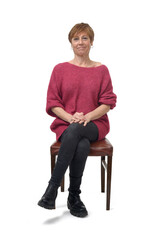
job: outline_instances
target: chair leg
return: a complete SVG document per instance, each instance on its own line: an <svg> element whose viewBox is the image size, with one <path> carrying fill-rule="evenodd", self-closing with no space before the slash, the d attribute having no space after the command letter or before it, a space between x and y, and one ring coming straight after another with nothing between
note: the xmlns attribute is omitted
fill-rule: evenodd
<svg viewBox="0 0 160 240"><path fill-rule="evenodd" d="M110 204L111 190L111 180L112 166L112 156L108 156L107 172L107 197L106 210L110 210Z"/></svg>
<svg viewBox="0 0 160 240"><path fill-rule="evenodd" d="M64 176L61 183L61 192L64 192L64 188L65 178L65 174Z"/></svg>
<svg viewBox="0 0 160 240"><path fill-rule="evenodd" d="M54 167L55 167L56 155L51 154L51 175L52 175Z"/></svg>
<svg viewBox="0 0 160 240"><path fill-rule="evenodd" d="M105 161L105 156L101 156L101 192L105 192L105 170L103 164Z"/></svg>
<svg viewBox="0 0 160 240"><path fill-rule="evenodd" d="M55 161L56 161L56 155L54 155L51 153L51 176L53 172L53 170L55 166ZM56 209L56 205L55 206L54 209ZM55 203L56 204L56 203Z"/></svg>

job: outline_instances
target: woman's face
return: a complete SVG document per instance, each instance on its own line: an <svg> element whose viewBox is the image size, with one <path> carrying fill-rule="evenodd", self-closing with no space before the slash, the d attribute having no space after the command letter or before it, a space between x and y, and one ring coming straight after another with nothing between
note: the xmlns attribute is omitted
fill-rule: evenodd
<svg viewBox="0 0 160 240"><path fill-rule="evenodd" d="M86 32L80 32L80 33L74 36L71 41L71 44L75 55L82 56L90 55L89 54L89 52L92 44L89 37Z"/></svg>

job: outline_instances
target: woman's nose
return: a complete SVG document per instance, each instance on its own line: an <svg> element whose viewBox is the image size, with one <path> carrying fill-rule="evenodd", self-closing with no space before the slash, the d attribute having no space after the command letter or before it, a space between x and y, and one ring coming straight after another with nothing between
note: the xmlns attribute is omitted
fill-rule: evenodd
<svg viewBox="0 0 160 240"><path fill-rule="evenodd" d="M79 44L82 44L83 43L83 39L80 38L79 40Z"/></svg>

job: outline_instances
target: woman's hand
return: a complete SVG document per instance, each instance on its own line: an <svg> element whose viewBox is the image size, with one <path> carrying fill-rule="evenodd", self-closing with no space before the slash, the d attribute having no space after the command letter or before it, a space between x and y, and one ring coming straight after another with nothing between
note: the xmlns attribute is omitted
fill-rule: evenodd
<svg viewBox="0 0 160 240"><path fill-rule="evenodd" d="M88 122L90 122L91 121L89 113L85 115L84 116L83 112L80 113L76 112L72 117L70 123L70 124L74 122L76 123L77 121L79 124L84 123L84 126L86 126Z"/></svg>
<svg viewBox="0 0 160 240"><path fill-rule="evenodd" d="M84 124L82 125L86 126L88 122L89 123L91 120L89 112L88 114L84 115L84 122L83 120ZM82 123L82 119L81 121L78 123Z"/></svg>
<svg viewBox="0 0 160 240"><path fill-rule="evenodd" d="M84 119L84 115L83 112L79 113L80 112L76 112L71 118L70 120L70 124L74 122L77 123L75 122L79 122L83 120Z"/></svg>

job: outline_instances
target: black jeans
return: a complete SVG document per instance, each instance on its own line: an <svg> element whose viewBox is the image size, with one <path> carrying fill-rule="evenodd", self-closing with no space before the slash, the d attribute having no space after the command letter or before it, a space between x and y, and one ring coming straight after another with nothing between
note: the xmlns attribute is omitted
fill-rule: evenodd
<svg viewBox="0 0 160 240"><path fill-rule="evenodd" d="M61 145L57 159L57 161L51 177L50 182L59 187L61 183L63 177L69 165L70 174L70 188L79 187L81 183L81 180L85 166L86 160L89 153L90 146L90 142L96 141L98 138L98 129L96 125L91 121L85 126L82 125L84 124L74 123L70 124L66 130L63 133L59 139L60 142L61 140ZM74 181L76 178L79 182ZM76 184L78 186L73 186ZM71 181L72 178L73 181Z"/></svg>

